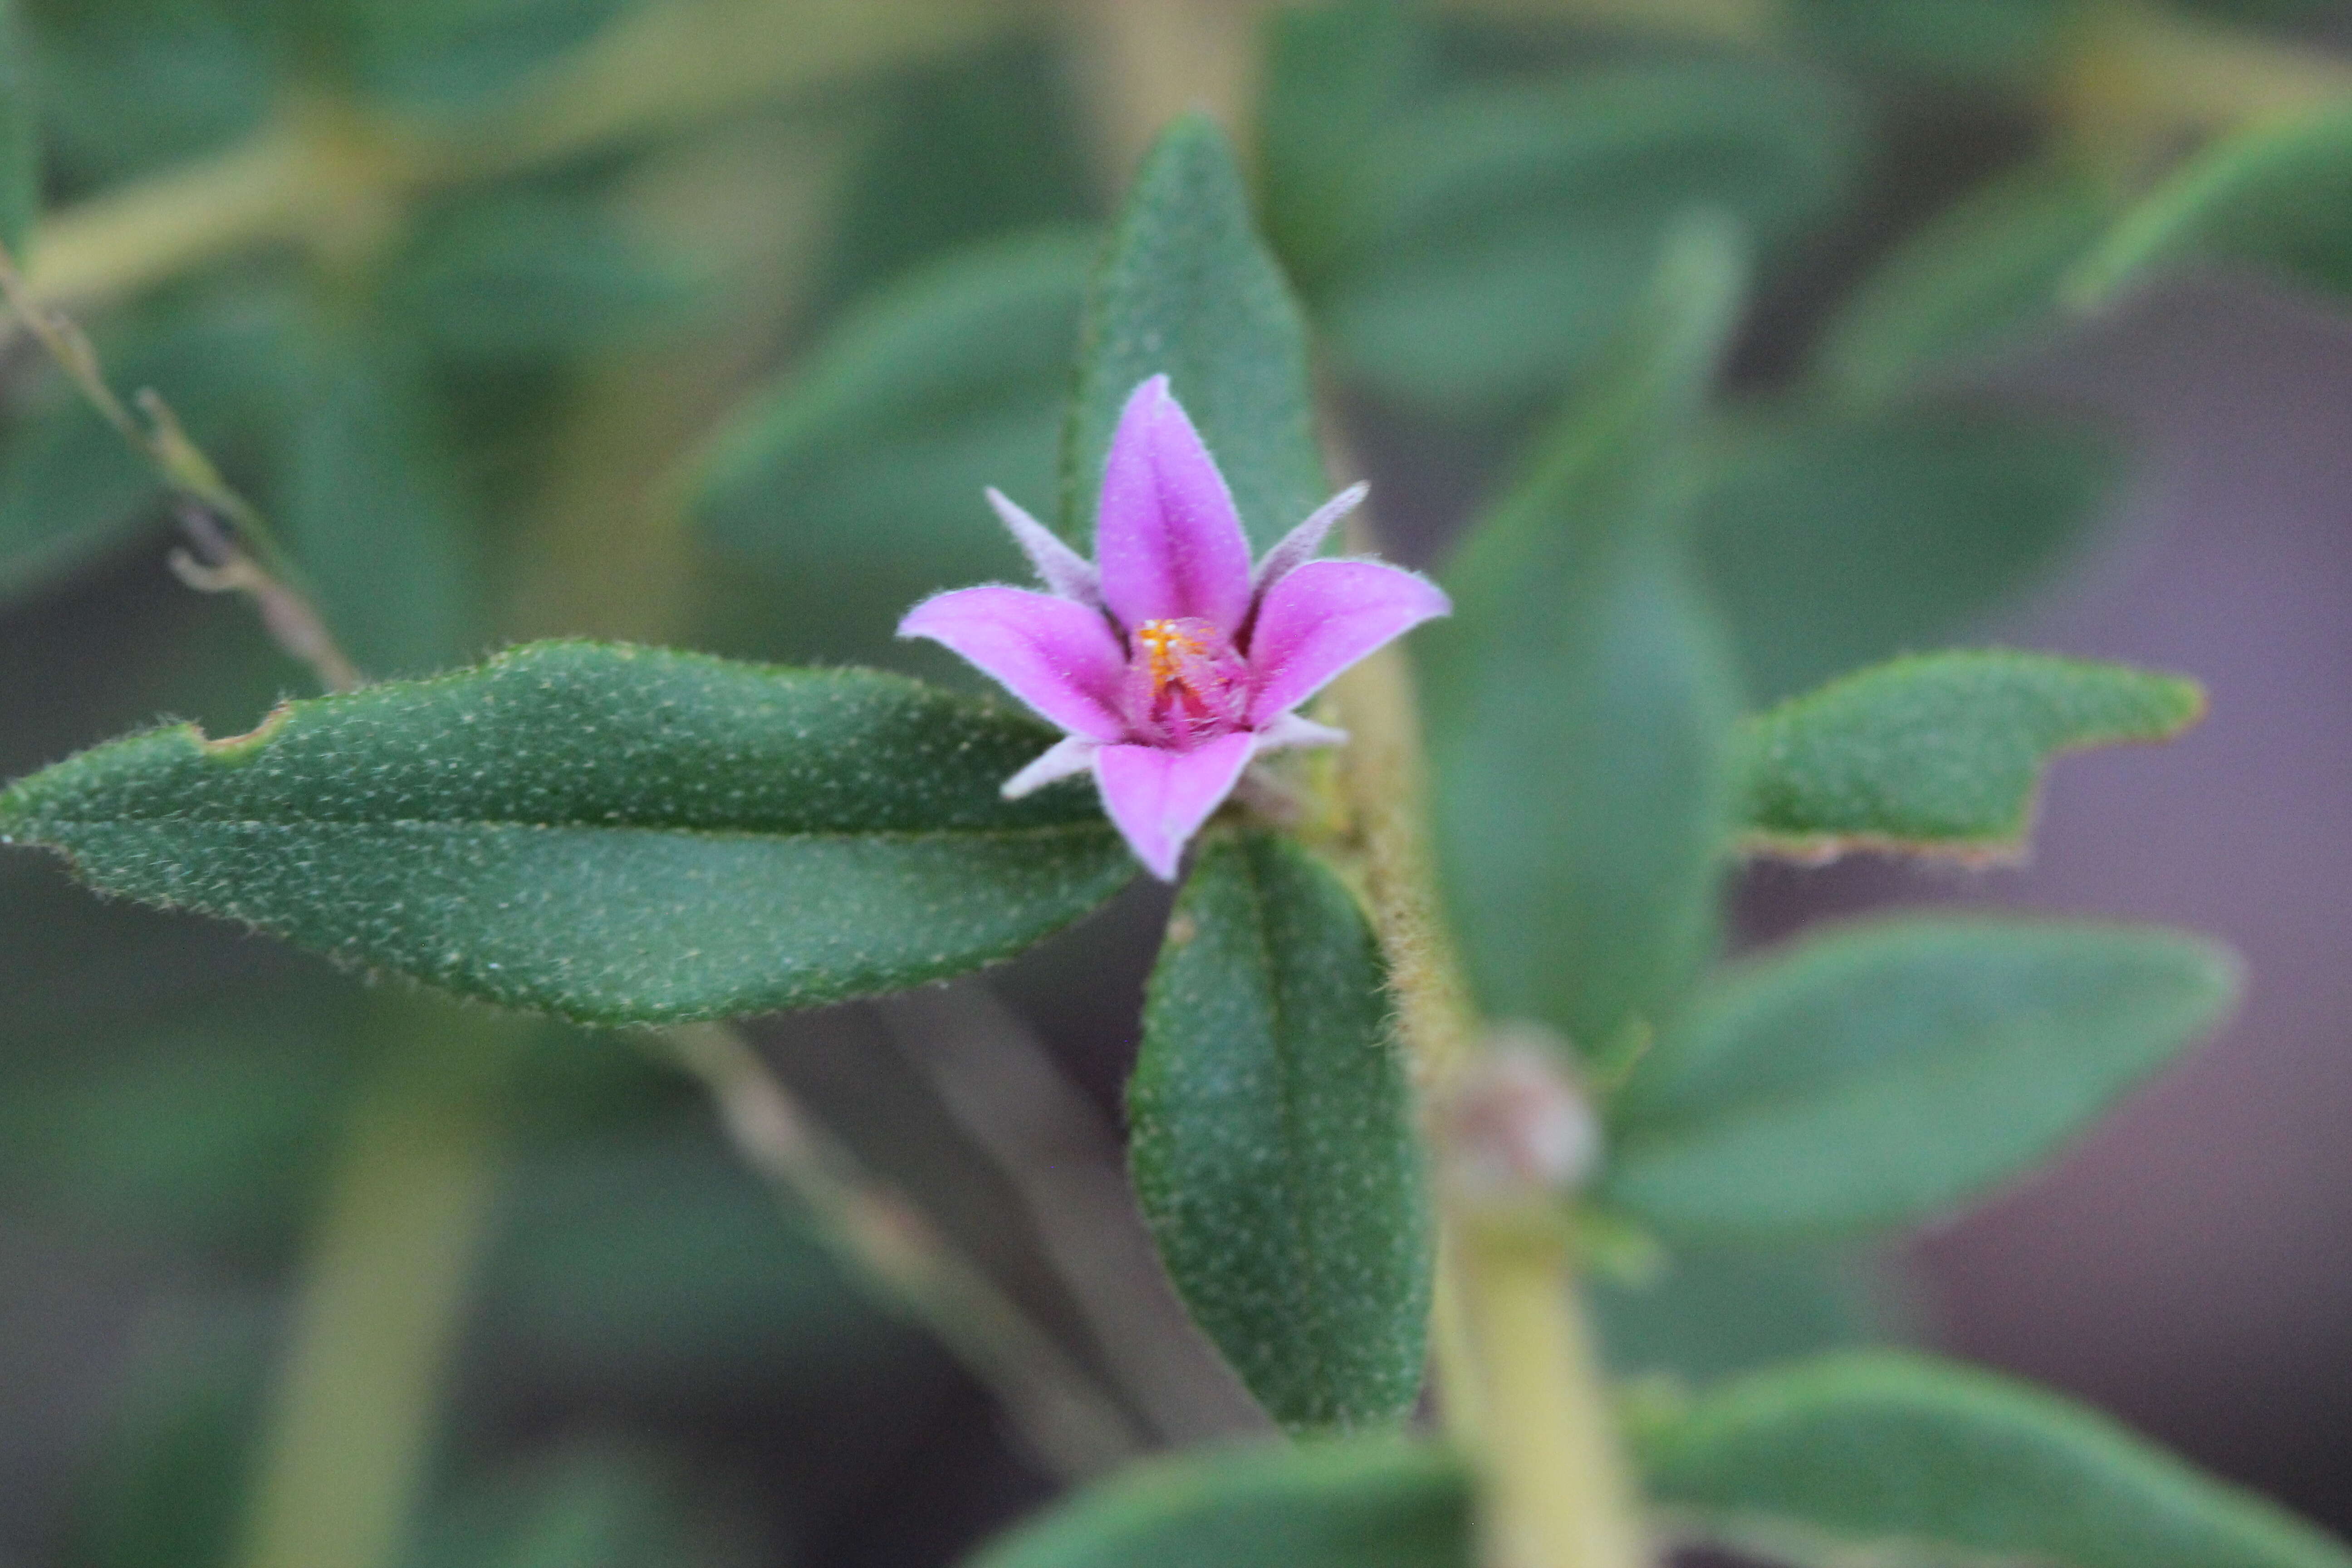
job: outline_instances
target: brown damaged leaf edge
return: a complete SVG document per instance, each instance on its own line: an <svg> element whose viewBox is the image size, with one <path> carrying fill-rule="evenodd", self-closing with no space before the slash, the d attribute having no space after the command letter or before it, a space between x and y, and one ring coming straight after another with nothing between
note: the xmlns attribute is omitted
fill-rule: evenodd
<svg viewBox="0 0 2352 1568"><path fill-rule="evenodd" d="M236 735L216 739L207 738L196 725L185 726L185 731L194 741L201 752L209 756L236 759L257 752L269 742L292 716L293 705L290 700L280 701L253 730Z"/></svg>

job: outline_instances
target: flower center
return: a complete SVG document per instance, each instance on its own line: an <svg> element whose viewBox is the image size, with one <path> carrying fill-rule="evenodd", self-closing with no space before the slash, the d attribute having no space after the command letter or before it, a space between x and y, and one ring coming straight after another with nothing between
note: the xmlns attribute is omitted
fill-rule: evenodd
<svg viewBox="0 0 2352 1568"><path fill-rule="evenodd" d="M1190 617L1146 621L1135 628L1127 687L1128 717L1139 741L1184 750L1240 727L1247 700L1248 667L1222 629L1209 620Z"/></svg>

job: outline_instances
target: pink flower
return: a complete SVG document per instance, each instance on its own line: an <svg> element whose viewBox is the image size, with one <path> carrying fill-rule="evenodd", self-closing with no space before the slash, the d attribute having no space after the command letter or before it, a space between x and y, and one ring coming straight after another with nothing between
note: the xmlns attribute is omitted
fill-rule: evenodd
<svg viewBox="0 0 2352 1568"><path fill-rule="evenodd" d="M1346 668L1421 622L1450 612L1444 594L1419 574L1370 560L1313 560L1328 531L1364 497L1360 484L1336 495L1252 566L1246 539L1222 474L1161 375L1141 384L1129 399L1108 456L1097 525L1098 564L1087 562L996 490L987 496L1049 593L992 584L941 593L918 605L900 624L900 637L933 638L976 666L1068 734L1003 784L1008 799L1091 769L1109 817L1153 875L1172 881L1186 843L1231 793L1255 757L1284 748L1343 742L1344 733L1300 717L1295 710Z"/></svg>

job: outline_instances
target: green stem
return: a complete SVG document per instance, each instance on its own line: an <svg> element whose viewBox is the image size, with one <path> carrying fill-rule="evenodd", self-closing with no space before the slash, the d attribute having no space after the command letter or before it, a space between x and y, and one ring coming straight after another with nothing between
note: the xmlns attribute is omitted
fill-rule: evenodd
<svg viewBox="0 0 2352 1568"><path fill-rule="evenodd" d="M310 1244L295 1312L292 1348L281 1372L239 1558L240 1568L381 1568L398 1560L430 1455L444 1381L487 1223L498 1165L497 1130L485 1100L485 1054L495 1051L505 1026L488 1016L404 1000L396 1009L406 1035L357 1110Z"/></svg>
<svg viewBox="0 0 2352 1568"><path fill-rule="evenodd" d="M1558 1229L1498 1214L1441 1179L1441 1268L1433 1328L1438 1397L1452 1436L1477 1457L1482 1482L1482 1537L1488 1568L1635 1568L1648 1561L1638 1505L1615 1428L1608 1390L1578 1302L1571 1248ZM1445 1112L1487 1053L1439 908L1427 840L1423 757L1408 663L1393 646L1356 667L1334 689L1350 744L1341 752L1339 784L1349 808L1362 883L1389 964L1401 1031L1413 1059L1439 1172L1447 1170L1454 1129Z"/></svg>

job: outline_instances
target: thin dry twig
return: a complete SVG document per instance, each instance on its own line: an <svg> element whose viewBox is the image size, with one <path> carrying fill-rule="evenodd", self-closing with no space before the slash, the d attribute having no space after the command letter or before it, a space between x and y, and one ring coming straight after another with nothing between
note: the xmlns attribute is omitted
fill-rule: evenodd
<svg viewBox="0 0 2352 1568"><path fill-rule="evenodd" d="M886 1288L901 1309L932 1332L990 1389L1041 1460L1066 1479L1076 1480L1109 1470L1147 1447L1132 1421L1073 1359L981 1270L954 1248L908 1200L862 1169L847 1150L811 1118L742 1033L724 1024L677 1026L662 1032L674 1058L706 1086L740 1154L762 1177L808 1212L822 1239L858 1273Z"/></svg>
<svg viewBox="0 0 2352 1568"><path fill-rule="evenodd" d="M1019 1020L980 985L912 991L877 1005L886 1033L900 1053L929 1078L951 1116L1011 1183L1028 1213L1034 1230L1120 1384L1165 1437L1179 1444L1271 1430L1271 1424L1192 1323L1167 1280L1125 1180L1117 1136Z"/></svg>
<svg viewBox="0 0 2352 1568"><path fill-rule="evenodd" d="M24 325L90 405L152 468L174 496L176 515L190 544L170 557L171 568L183 583L201 592L240 592L252 600L266 629L286 652L310 668L324 689L341 692L361 684L361 676L332 637L259 510L225 480L157 392L143 388L133 396L137 414L112 391L89 338L69 318L37 300L8 247L0 244L0 291Z"/></svg>

